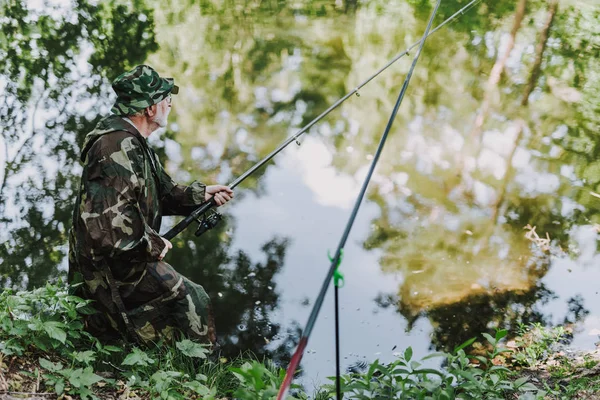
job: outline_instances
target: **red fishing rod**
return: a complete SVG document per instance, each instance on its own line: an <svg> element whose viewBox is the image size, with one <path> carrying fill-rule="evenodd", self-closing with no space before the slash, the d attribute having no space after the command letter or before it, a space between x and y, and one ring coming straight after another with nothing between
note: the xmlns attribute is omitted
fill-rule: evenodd
<svg viewBox="0 0 600 400"><path fill-rule="evenodd" d="M340 381L340 361L339 338L339 306L338 299L339 281L344 277L337 271L342 258L344 247L373 174L378 161L385 145L389 132L405 94L423 47L440 4L442 0L437 0L436 5L430 16L425 32L419 41L420 45L404 82L377 149L356 201L341 238L334 256L330 258L331 263L316 300L310 314L305 328L300 339L298 346L291 359L282 384L278 393L277 400L283 400L289 389L296 371L300 363L324 300L327 291L332 278L335 278L335 323L336 345L336 400L342 400Z"/></svg>

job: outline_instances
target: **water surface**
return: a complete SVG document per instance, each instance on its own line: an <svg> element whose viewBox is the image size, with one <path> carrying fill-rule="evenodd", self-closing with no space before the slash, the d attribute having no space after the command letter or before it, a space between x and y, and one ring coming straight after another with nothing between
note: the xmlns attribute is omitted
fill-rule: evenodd
<svg viewBox="0 0 600 400"><path fill-rule="evenodd" d="M548 12L544 4L530 5L500 83L489 92L490 111L478 135L473 135L475 118L485 100L487 81L495 61L505 50L515 11L511 2L478 5L428 40L346 246L341 267L346 283L340 291L341 348L344 368L377 358L390 362L397 351L411 345L417 357L436 350L448 350L479 333L505 327L515 333L521 323L568 324L574 327L573 346L593 349L600 333L598 234L600 230L597 159L600 149L594 135L594 68L599 62L592 48L572 38L592 27L599 10L584 2L576 8L565 2L554 21L540 74L526 107L519 104L534 61L536 42ZM171 1L154 10L156 48L148 45L146 61L164 75L174 76L182 90L174 99L169 127L151 138L171 175L182 182L228 183L421 36L432 6L426 2L227 2L223 3ZM205 287L214 301L217 325L226 356L245 349L283 361L290 358L329 265L327 254L335 250L412 58L405 57L341 106L237 189L236 199L221 210L228 216L222 226L196 239L191 228L178 238L166 259L187 276ZM98 92L83 102L76 91L62 95L72 125L44 105L33 123L31 113L15 112L34 129L4 126L3 144L11 161L22 139L41 129L54 147L32 141L35 157L14 162L15 172L3 170L3 222L2 285L34 287L64 274L65 236L79 167L75 161L79 142L98 114L106 113L112 99L107 81L80 59L95 53L91 43L88 51L72 60L83 81L99 79ZM333 291L329 291L303 361L306 384L334 374ZM467 3L463 1L444 1L436 25ZM568 56L579 50L582 61L573 62ZM165 232L176 220L166 219ZM60 129L43 121L58 121ZM22 107L34 107L33 99Z"/></svg>

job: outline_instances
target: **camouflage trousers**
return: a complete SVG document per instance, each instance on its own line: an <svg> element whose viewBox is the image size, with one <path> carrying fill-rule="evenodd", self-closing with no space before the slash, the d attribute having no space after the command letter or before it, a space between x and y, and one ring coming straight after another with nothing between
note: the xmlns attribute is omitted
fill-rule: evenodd
<svg viewBox="0 0 600 400"><path fill-rule="evenodd" d="M204 288L179 274L173 267L164 262L145 263L144 271L138 276L134 274L135 279L118 279L119 293L125 308L126 317L129 321L138 341L149 344L163 339L169 341L182 337L186 337L199 342L216 343L216 335L210 300ZM97 337L111 339L117 332L123 337L127 327L119 308L109 295L111 289L95 282L95 293L85 297L97 300L100 313L88 317L87 322L88 331ZM91 288L84 275L84 287ZM106 278L105 284L110 287L110 279Z"/></svg>

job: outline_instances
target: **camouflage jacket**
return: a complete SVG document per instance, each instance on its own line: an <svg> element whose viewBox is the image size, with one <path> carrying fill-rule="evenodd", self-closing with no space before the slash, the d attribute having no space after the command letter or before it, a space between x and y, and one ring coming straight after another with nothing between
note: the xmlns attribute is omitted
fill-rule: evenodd
<svg viewBox="0 0 600 400"><path fill-rule="evenodd" d="M107 281L101 268L108 266L118 284L120 293L128 307L140 304L135 297L136 287L146 272L146 263L157 261L165 245L159 234L162 215L185 215L191 213L205 198L205 185L197 182L184 186L176 184L163 169L156 155L135 127L120 117L112 115L101 120L93 131L86 136L81 157L83 169L79 192L73 215L73 225L70 233L69 270L69 283L84 281L83 296L97 301L97 309L112 314L117 312L108 292Z"/></svg>

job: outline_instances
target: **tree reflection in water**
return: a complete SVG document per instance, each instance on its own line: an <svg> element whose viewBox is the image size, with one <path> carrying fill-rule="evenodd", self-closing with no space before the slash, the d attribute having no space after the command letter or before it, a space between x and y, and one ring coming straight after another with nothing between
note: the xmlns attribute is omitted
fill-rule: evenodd
<svg viewBox="0 0 600 400"><path fill-rule="evenodd" d="M280 324L271 321L272 314L278 308L280 295L275 278L284 265L286 249L289 243L289 239L276 237L263 245L261 251L264 255L264 261L254 261L243 251L232 252L225 229L232 229L223 225L214 230L204 234L201 240L192 240L192 232L186 232L173 240L175 250L166 260L176 266L178 270L193 281L203 285L212 301L221 352L226 357L234 357L242 351L249 351L260 358L267 356L280 363L288 360L289 350L297 344L300 333L296 328L283 332ZM272 342L277 343L275 347L268 345Z"/></svg>
<svg viewBox="0 0 600 400"><path fill-rule="evenodd" d="M155 10L145 1L137 1L135 11L121 0L81 1L60 16L35 19L23 2L3 2L2 15L0 54L7 61L0 66L2 140L8 157L1 165L0 193L0 286L34 288L63 274L66 237L78 172L78 146L99 115L109 112L111 79L131 65L146 62L183 83L168 130L155 144L167 168L178 181L224 182L240 174L289 135L412 42L417 31L421 33L432 4L426 1L336 0L229 2L170 0ZM397 293L380 295L378 305L397 307L412 327L418 318L427 316L434 326L432 347L446 350L465 338L496 326L513 327L520 322L551 322L539 308L555 296L541 281L553 267L522 237L527 223L550 235L554 247L570 248L573 227L600 223L600 175L597 106L600 96L599 16L596 9L561 3L541 59L539 79L531 81L537 42L549 11L547 2L529 2L524 21L514 35L509 29L516 17L518 1L496 1L469 12L429 39L405 100L368 197L380 210L364 248L383 253L377 269L405 278ZM291 322L290 331L268 321L283 296L275 281L284 261L288 240L271 234L259 260L231 248L235 225L232 221L198 239L189 231L178 237L168 259L179 271L206 287L214 303L224 354L233 355L240 348L278 357L298 339L299 327ZM359 173L378 141L408 63L399 63L365 87L359 100L349 101L310 133L336 156L327 162L340 176L351 177ZM517 36L510 64L503 67L502 78L488 89L487 82L509 35ZM586 316L586 294L566 296L569 308L563 320L573 324ZM259 181L273 163L248 179L236 194L238 199L250 190L259 196L268 195ZM483 148L472 150L470 132L484 102L490 109L478 130ZM443 1L438 23L467 3L463 0ZM79 75L70 73L81 62L84 66Z"/></svg>

